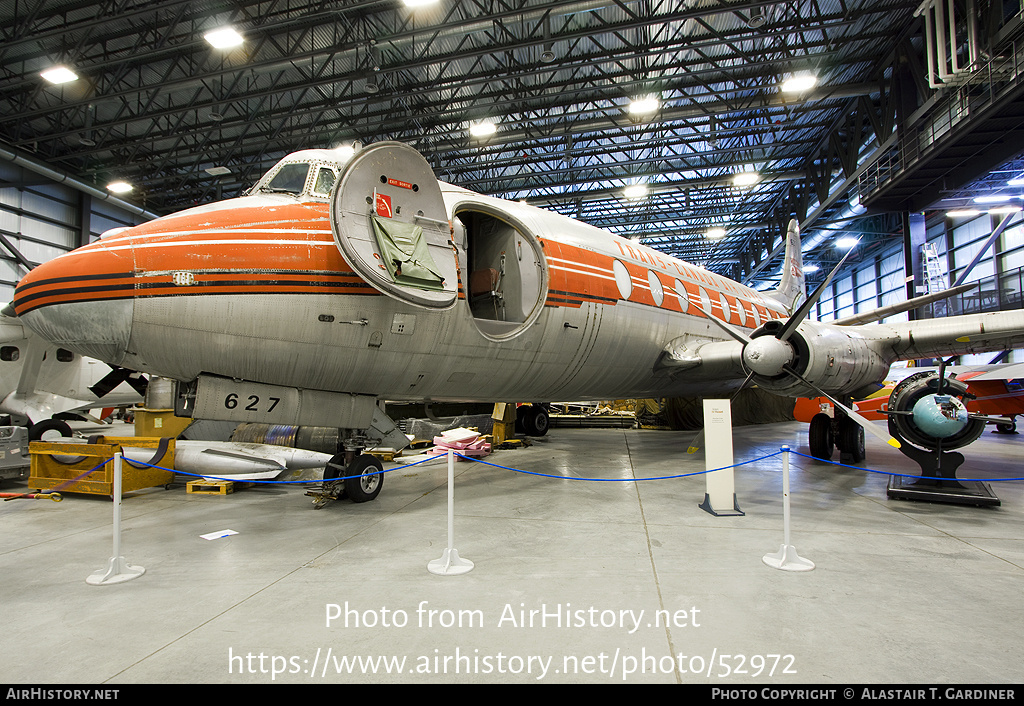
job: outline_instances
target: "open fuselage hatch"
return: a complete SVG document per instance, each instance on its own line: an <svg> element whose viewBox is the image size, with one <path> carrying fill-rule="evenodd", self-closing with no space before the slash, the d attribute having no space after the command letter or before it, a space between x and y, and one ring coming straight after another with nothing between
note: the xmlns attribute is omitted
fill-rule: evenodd
<svg viewBox="0 0 1024 706"><path fill-rule="evenodd" d="M513 336L534 321L541 311L546 293L544 260L538 243L521 224L514 225L508 214L494 215L479 205L456 207L453 223L455 241L459 251L466 300L477 328L487 337L499 339Z"/></svg>

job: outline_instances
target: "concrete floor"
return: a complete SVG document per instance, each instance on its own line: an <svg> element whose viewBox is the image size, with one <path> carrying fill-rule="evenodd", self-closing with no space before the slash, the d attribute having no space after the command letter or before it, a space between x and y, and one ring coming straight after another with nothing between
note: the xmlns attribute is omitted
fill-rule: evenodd
<svg viewBox="0 0 1024 706"><path fill-rule="evenodd" d="M107 564L113 552L110 500L76 495L59 502L20 500L1 503L0 571L5 623L0 648L0 682L40 684L405 682L409 683L512 682L760 684L927 683L1012 683L1021 681L1020 653L1024 628L1024 494L1021 482L994 483L1001 507L983 508L888 500L887 476L794 457L792 472L792 545L817 568L801 574L766 567L761 557L783 544L782 459L775 457L736 470L736 490L743 517L715 517L697 508L704 497L704 477L645 482L585 482L538 477L463 461L456 465L455 546L476 568L461 577L430 574L426 564L440 557L447 541L446 466L442 463L391 472L377 501L359 505L341 500L317 511L299 486L258 486L224 496L186 494L184 484L134 493L123 502L122 554L146 574L122 585L89 586L84 579ZM704 459L684 453L691 434L649 430L555 429L529 448L496 452L487 461L539 473L594 478L629 479L700 471ZM1023 437L987 434L968 449L961 477L1017 477ZM806 453L805 424L789 423L735 429L736 461L758 458L786 444ZM866 467L912 473L900 454L869 437ZM199 536L226 528L239 534L209 541ZM25 487L8 481L5 492Z"/></svg>

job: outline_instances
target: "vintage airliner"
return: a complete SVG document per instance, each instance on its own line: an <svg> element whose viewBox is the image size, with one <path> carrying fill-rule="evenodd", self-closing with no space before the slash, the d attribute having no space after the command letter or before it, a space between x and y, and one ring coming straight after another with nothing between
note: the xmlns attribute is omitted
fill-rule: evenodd
<svg viewBox="0 0 1024 706"><path fill-rule="evenodd" d="M356 479L345 486L353 500L372 499L380 489L380 465L362 451L376 443L403 446L404 438L377 405L380 400L545 401L726 394L750 382L783 395L857 398L877 389L894 360L997 350L1024 344L1024 312L991 313L923 322L842 326L807 321L799 235L791 226L782 283L767 295L614 234L529 205L488 197L437 181L427 161L410 145L381 141L345 157L333 150L304 150L283 158L243 197L189 209L100 239L37 267L18 284L13 305L24 324L54 344L119 366L179 380L179 414L211 419L338 427L344 431L344 450L334 463ZM840 414L837 444L863 442L862 420ZM546 425L543 407L538 404L523 422L539 433Z"/></svg>

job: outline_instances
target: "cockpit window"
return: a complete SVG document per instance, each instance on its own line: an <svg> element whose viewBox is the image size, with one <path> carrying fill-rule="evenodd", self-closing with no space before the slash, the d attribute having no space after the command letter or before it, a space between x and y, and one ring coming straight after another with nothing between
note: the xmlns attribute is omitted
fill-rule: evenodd
<svg viewBox="0 0 1024 706"><path fill-rule="evenodd" d="M318 171L315 184L313 189L313 193L326 195L329 194L336 180L336 175L333 170L322 166Z"/></svg>
<svg viewBox="0 0 1024 706"><path fill-rule="evenodd" d="M304 189L309 168L309 163L294 163L284 165L267 185L261 189L265 191L280 192L297 194L301 194Z"/></svg>

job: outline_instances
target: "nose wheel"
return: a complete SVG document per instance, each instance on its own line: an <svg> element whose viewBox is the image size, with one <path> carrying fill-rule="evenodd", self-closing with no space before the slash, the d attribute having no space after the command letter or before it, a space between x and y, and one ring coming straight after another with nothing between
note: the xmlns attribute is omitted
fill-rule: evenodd
<svg viewBox="0 0 1024 706"><path fill-rule="evenodd" d="M373 500L379 495L383 485L383 468L381 462L375 457L369 454L360 454L346 464L346 459L352 453L343 453L332 457L325 466L323 482L319 488L307 490L306 495L314 498L314 509L320 509L331 501L347 497L355 503L361 503Z"/></svg>

